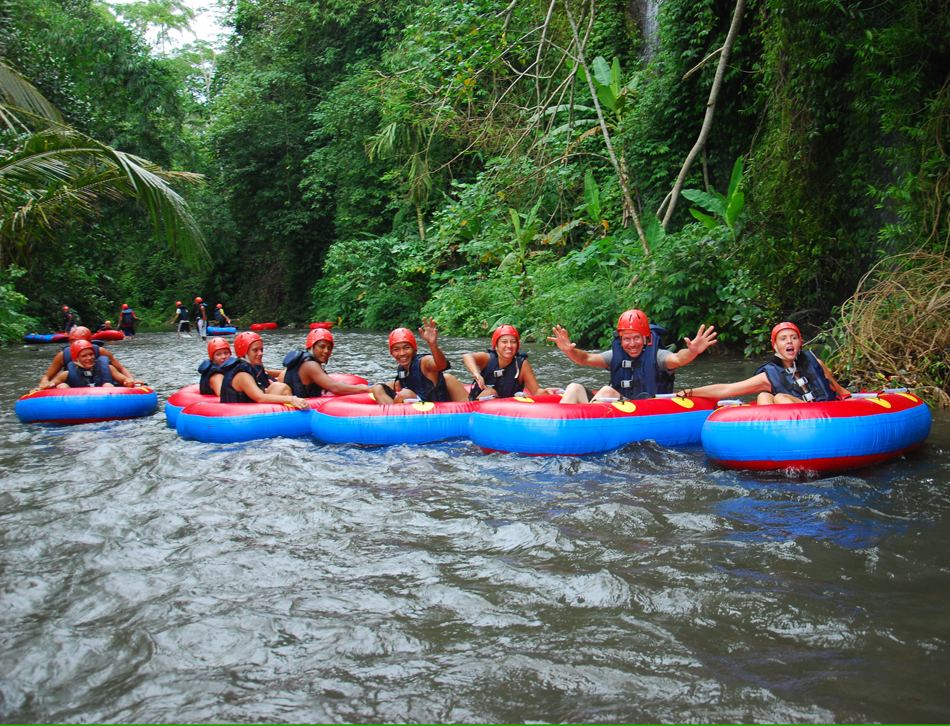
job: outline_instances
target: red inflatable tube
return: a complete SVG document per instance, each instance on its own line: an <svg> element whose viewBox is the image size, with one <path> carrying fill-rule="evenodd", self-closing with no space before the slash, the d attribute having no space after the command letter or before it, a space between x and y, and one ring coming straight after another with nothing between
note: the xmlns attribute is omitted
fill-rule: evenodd
<svg viewBox="0 0 950 726"><path fill-rule="evenodd" d="M199 384L195 383L182 388L166 400L165 409L166 419L168 426L175 428L177 424L177 418L184 409L192 404L203 403L219 403L219 397L214 395L202 395L199 391ZM354 385L367 384L366 379L355 375L339 373L331 373L329 377L339 382ZM245 404L222 404L230 406ZM313 401L323 400L321 399L309 399ZM325 398L331 398L336 397L331 395ZM272 404L279 406L283 404Z"/></svg>
<svg viewBox="0 0 950 726"><path fill-rule="evenodd" d="M858 394L845 401L760 406L747 404L722 407L708 418L702 429L702 443L708 457L723 466L732 469L808 471L821 472L851 469L877 464L911 450L927 439L931 425L931 415L926 403L903 389L878 393Z"/></svg>
<svg viewBox="0 0 950 726"><path fill-rule="evenodd" d="M256 323L250 325L250 330L256 331L261 330L271 330L279 328L276 322L269 322L267 323Z"/></svg>
<svg viewBox="0 0 950 726"><path fill-rule="evenodd" d="M329 399L314 411L311 421L313 435L320 441L327 443L373 445L418 444L468 436L468 423L470 416L481 404L477 402L411 403L380 405L368 396L347 396Z"/></svg>
<svg viewBox="0 0 950 726"><path fill-rule="evenodd" d="M652 399L581 404L559 404L560 397L555 394L487 400L472 415L469 427L469 438L483 450L535 455L584 455L609 451L639 441L652 440L663 446L693 445L700 443L702 425L714 408L714 402L699 398L681 398L669 395Z"/></svg>
<svg viewBox="0 0 950 726"><path fill-rule="evenodd" d="M120 330L108 329L107 330L99 331L92 335L92 341L108 341L112 342L124 340L125 336Z"/></svg>
<svg viewBox="0 0 950 726"><path fill-rule="evenodd" d="M314 322L309 325L310 329L318 329L316 328L330 329L334 326L334 322Z"/></svg>

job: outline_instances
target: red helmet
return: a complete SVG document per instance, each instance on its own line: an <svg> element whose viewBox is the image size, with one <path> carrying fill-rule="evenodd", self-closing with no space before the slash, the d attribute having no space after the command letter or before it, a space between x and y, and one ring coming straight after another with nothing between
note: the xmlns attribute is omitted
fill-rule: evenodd
<svg viewBox="0 0 950 726"><path fill-rule="evenodd" d="M182 302L180 301L178 301L174 304L179 307L182 305Z"/></svg>
<svg viewBox="0 0 950 726"><path fill-rule="evenodd" d="M87 327L81 326L77 326L70 331L68 339L71 341L80 340L85 340L91 342L92 338L92 333Z"/></svg>
<svg viewBox="0 0 950 726"><path fill-rule="evenodd" d="M127 304L123 303L121 306L121 309L126 310L124 309L128 309L129 306Z"/></svg>
<svg viewBox="0 0 950 726"><path fill-rule="evenodd" d="M323 340L327 341L330 345L331 351L334 345L334 340L330 331L326 329L318 328L310 330L306 340L306 347L309 351L318 341Z"/></svg>
<svg viewBox="0 0 950 726"><path fill-rule="evenodd" d="M783 330L794 330L800 338L802 337L799 328L794 323L788 322L781 322L774 327L771 333L771 343L774 350L776 336Z"/></svg>
<svg viewBox="0 0 950 726"><path fill-rule="evenodd" d="M650 339L651 332L646 314L639 310L632 309L623 313L618 320L617 327L617 332L622 334L623 332L628 330L640 333L646 341Z"/></svg>
<svg viewBox="0 0 950 726"><path fill-rule="evenodd" d="M63 310L65 311L69 311L69 307L67 306L63 306Z"/></svg>
<svg viewBox="0 0 950 726"><path fill-rule="evenodd" d="M195 303L199 304L202 302L202 298L198 297L195 298Z"/></svg>
<svg viewBox="0 0 950 726"><path fill-rule="evenodd" d="M70 356L73 361L78 361L78 357L82 350L87 349L94 349L94 347L90 341L83 339L79 339L73 341L70 345Z"/></svg>
<svg viewBox="0 0 950 726"><path fill-rule="evenodd" d="M512 335L516 338L518 345L518 349L520 349L520 336L516 328L510 325L502 325L495 330L492 337L492 349L496 348L499 338L505 335Z"/></svg>
<svg viewBox="0 0 950 726"><path fill-rule="evenodd" d="M419 349L413 332L407 328L397 328L390 333L389 338L389 345L390 351L396 343L408 342L416 352Z"/></svg>
<svg viewBox="0 0 950 726"><path fill-rule="evenodd" d="M234 341L234 351L236 356L241 357L245 356L253 343L257 341L262 341L261 337L256 332L246 331L237 335Z"/></svg>
<svg viewBox="0 0 950 726"><path fill-rule="evenodd" d="M218 303L216 306L216 308L223 308L222 304Z"/></svg>
<svg viewBox="0 0 950 726"><path fill-rule="evenodd" d="M213 359L214 354L218 351L224 349L231 351L231 347L227 340L216 336L209 341L207 347L209 359Z"/></svg>

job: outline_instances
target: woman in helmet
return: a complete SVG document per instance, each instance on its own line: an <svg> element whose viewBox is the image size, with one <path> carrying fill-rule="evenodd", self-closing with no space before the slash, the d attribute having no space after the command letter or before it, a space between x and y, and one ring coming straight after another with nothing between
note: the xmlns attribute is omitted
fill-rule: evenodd
<svg viewBox="0 0 950 726"><path fill-rule="evenodd" d="M106 347L100 345L98 341L92 341L92 334L90 330L82 325L73 328L69 335L70 344L76 340L85 340L95 346L95 358L104 356L108 359L108 363L126 378L136 380L134 376L124 367ZM51 382L66 366L72 359L69 344L56 354L46 373L40 378L38 389L43 390L51 387Z"/></svg>
<svg viewBox="0 0 950 726"><path fill-rule="evenodd" d="M114 367L109 364L107 356L97 355L95 347L91 342L80 338L72 342L70 346L70 359L65 368L51 380L51 387L62 388L95 387L114 387L116 383L129 387L134 387L137 382L121 373Z"/></svg>
<svg viewBox="0 0 950 726"><path fill-rule="evenodd" d="M756 393L758 405L832 401L850 397L850 393L836 382L826 364L809 351L803 350L803 341L798 327L790 322L781 322L773 328L770 338L775 356L757 371L755 376L740 382L728 384L715 384L682 391L680 395L686 395L717 399Z"/></svg>
<svg viewBox="0 0 950 726"><path fill-rule="evenodd" d="M231 346L224 338L216 337L209 341L207 348L208 352L208 360L203 361L199 366L198 371L200 375L199 390L200 395L216 395L220 397L220 391L223 374L220 366L231 357Z"/></svg>
<svg viewBox="0 0 950 726"><path fill-rule="evenodd" d="M650 324L646 315L641 311L632 309L625 312L619 318L611 349L602 353L590 353L577 349L564 328L558 325L554 329L555 337L548 337L574 362L580 365L609 369L611 373L610 384L603 387L594 395L578 382L569 384L560 403L586 403L591 400L612 399L637 399L654 397L658 393L673 393L673 370L689 363L716 341L714 327L701 325L694 339L684 338L687 346L676 353L671 353L662 347L662 335L667 332L662 327Z"/></svg>
<svg viewBox="0 0 950 726"><path fill-rule="evenodd" d="M464 364L475 379L468 398L474 400L489 397L509 398L520 392L527 390L530 395L538 395L542 393L554 393L558 389L541 389L526 354L520 351L520 336L516 328L510 325L502 325L495 330L492 337L492 349L486 352L466 353L462 358Z"/></svg>
<svg viewBox="0 0 950 726"><path fill-rule="evenodd" d="M235 357L227 359L220 367L223 376L220 386L219 398L222 403L287 403L298 409L308 409L309 403L302 398L291 395L290 387L285 384L274 380L263 367L263 341L257 333L247 331L237 335L234 342Z"/></svg>
<svg viewBox="0 0 950 726"><path fill-rule="evenodd" d="M303 398L316 398L327 394L342 395L370 392L370 386L363 384L350 384L336 381L324 371L334 347L334 339L329 330L318 328L310 330L305 345L306 351L296 350L289 352L283 361L284 368L278 379L289 386L293 395Z"/></svg>
<svg viewBox="0 0 950 726"><path fill-rule="evenodd" d="M418 356L416 338L408 328L398 328L392 331L389 337L389 351L398 364L397 377L392 387L378 382L371 388L378 404L400 403L409 398L416 398L427 402L468 401L468 393L456 377L443 372L451 367L437 344L438 331L434 320L423 318L424 326L419 329L420 336L429 344L430 355Z"/></svg>

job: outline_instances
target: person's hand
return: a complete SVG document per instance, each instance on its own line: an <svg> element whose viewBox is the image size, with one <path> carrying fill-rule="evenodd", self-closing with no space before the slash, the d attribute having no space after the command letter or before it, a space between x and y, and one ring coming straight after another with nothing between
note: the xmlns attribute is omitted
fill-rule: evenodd
<svg viewBox="0 0 950 726"><path fill-rule="evenodd" d="M568 353L576 347L576 344L571 342L567 331L562 326L558 325L551 330L555 333L555 337L548 337L547 339L556 343L556 346L563 352Z"/></svg>
<svg viewBox="0 0 950 726"><path fill-rule="evenodd" d="M296 396L292 396L290 402L292 406L299 410L304 410L309 409L309 402L302 398Z"/></svg>
<svg viewBox="0 0 950 726"><path fill-rule="evenodd" d="M431 347L437 343L438 332L436 324L433 318L423 318L424 327L419 328L420 335Z"/></svg>
<svg viewBox="0 0 950 726"><path fill-rule="evenodd" d="M715 344L717 335L713 326L705 327L705 325L700 325L696 338L692 339L688 337L684 337L687 348L694 357L705 351L710 346Z"/></svg>
<svg viewBox="0 0 950 726"><path fill-rule="evenodd" d="M474 373L474 379L479 388L484 390L486 387L485 382L483 376L479 373Z"/></svg>
<svg viewBox="0 0 950 726"><path fill-rule="evenodd" d="M44 378L40 381L38 386L36 390L45 390L51 388L51 384L49 380Z"/></svg>

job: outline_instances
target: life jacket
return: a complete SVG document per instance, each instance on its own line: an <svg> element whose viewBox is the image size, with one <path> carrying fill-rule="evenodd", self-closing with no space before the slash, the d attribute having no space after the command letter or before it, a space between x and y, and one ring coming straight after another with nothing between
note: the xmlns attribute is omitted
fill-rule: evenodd
<svg viewBox="0 0 950 726"><path fill-rule="evenodd" d="M120 320L120 324L124 326L134 326L134 311L130 308L121 311Z"/></svg>
<svg viewBox="0 0 950 726"><path fill-rule="evenodd" d="M179 309L180 322L189 322L188 312L187 308L183 304Z"/></svg>
<svg viewBox="0 0 950 726"><path fill-rule="evenodd" d="M200 318L207 320L207 303L200 303L198 309Z"/></svg>
<svg viewBox="0 0 950 726"><path fill-rule="evenodd" d="M308 351L291 350L283 360L283 365L286 370L284 377L284 381L291 389L293 395L302 398L313 398L325 395L324 389L315 383L303 384L300 375L300 368L305 362L313 361L323 370L322 364Z"/></svg>
<svg viewBox="0 0 950 726"><path fill-rule="evenodd" d="M220 389L220 403L253 403L252 399L244 393L236 390L231 386L236 373L245 372L251 375L262 392L273 382L261 366L252 366L241 358L231 357L219 366L220 371L224 376Z"/></svg>
<svg viewBox="0 0 950 726"><path fill-rule="evenodd" d="M110 330L111 328L112 327L107 327L104 322L103 324L100 325L98 329L101 333L101 331Z"/></svg>
<svg viewBox="0 0 950 726"><path fill-rule="evenodd" d="M440 371L437 383L433 384L431 380L425 376L421 369L421 356L415 355L410 363L408 371L401 365L397 368L397 381L403 389L410 389L424 402L446 402L451 400L444 379L444 370L450 369L451 365L447 363L446 369Z"/></svg>
<svg viewBox="0 0 950 726"><path fill-rule="evenodd" d="M68 333L71 328L75 326L72 313L70 312L64 314L63 321L63 325L64 329Z"/></svg>
<svg viewBox="0 0 950 726"><path fill-rule="evenodd" d="M650 343L645 345L640 355L635 359L631 358L622 347L620 334L615 332L612 344L611 379L609 384L626 399L640 398L645 394L651 398L660 393L672 393L674 388L674 374L667 371L661 371L657 361L657 354L662 346L662 337L668 332L664 328L651 324Z"/></svg>
<svg viewBox="0 0 950 726"><path fill-rule="evenodd" d="M224 314L223 309L218 308L215 312L215 320L220 323L225 322L225 318Z"/></svg>
<svg viewBox="0 0 950 726"><path fill-rule="evenodd" d="M213 375L222 373L222 369L209 359L202 362L198 369L200 376L199 389L200 395L217 395L210 384L210 380Z"/></svg>
<svg viewBox="0 0 950 726"><path fill-rule="evenodd" d="M524 390L524 383L519 380L524 363L528 355L519 351L508 365L502 368L498 368L499 361L497 352L489 349L489 361L481 371L486 387L494 388L499 398L509 398ZM470 392L469 399L474 401L483 390L474 382Z"/></svg>
<svg viewBox="0 0 950 726"><path fill-rule="evenodd" d="M759 369L756 374L766 372L771 386L773 395L782 393L801 398L807 402L838 401L838 395L825 375L822 367L815 356L809 351L801 350L795 361L795 369L784 368L784 362L776 356Z"/></svg>
<svg viewBox="0 0 950 726"><path fill-rule="evenodd" d="M63 356L63 367L65 367L68 363L72 361L71 356L70 350L70 346L64 347L62 352ZM100 351L101 341L92 341L94 348L95 356L98 361L101 354Z"/></svg>
<svg viewBox="0 0 950 726"><path fill-rule="evenodd" d="M66 364L67 374L66 384L71 388L90 387L100 387L105 383L115 383L109 367L108 357L103 356L97 359L91 369L84 369L71 361Z"/></svg>

